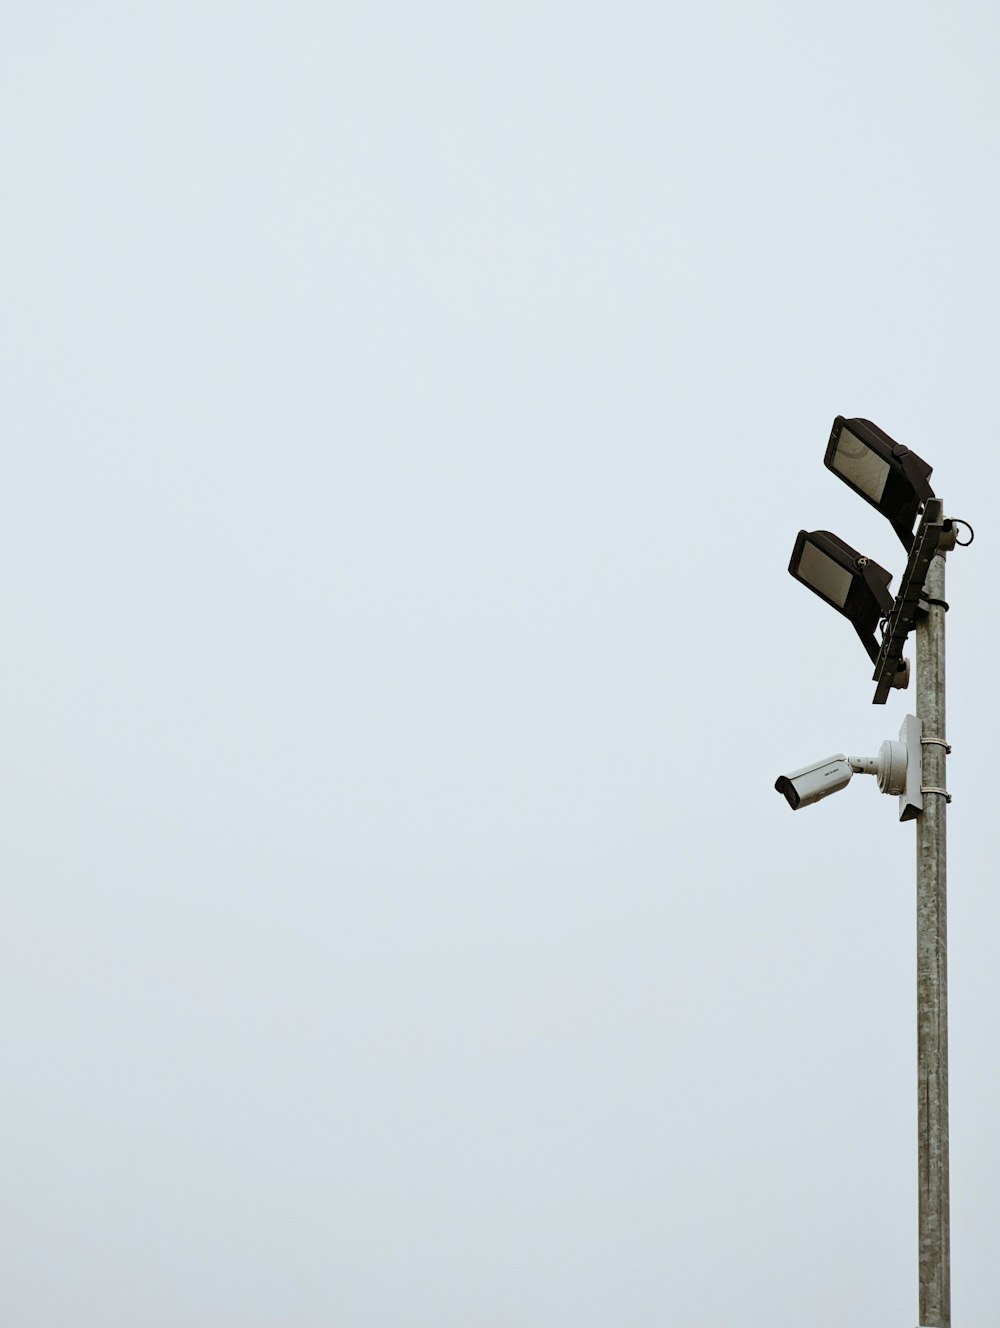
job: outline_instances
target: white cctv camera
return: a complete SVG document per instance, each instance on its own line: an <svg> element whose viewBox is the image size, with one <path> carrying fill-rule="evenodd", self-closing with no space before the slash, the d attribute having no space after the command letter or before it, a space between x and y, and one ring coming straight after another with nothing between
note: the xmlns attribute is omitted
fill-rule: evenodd
<svg viewBox="0 0 1000 1328"><path fill-rule="evenodd" d="M775 784L775 789L784 795L793 810L810 805L846 787L852 777L853 771L850 761L842 754L837 754L822 761L812 763L778 779Z"/></svg>
<svg viewBox="0 0 1000 1328"><path fill-rule="evenodd" d="M881 793L899 795L899 817L901 821L913 819L922 809L921 768L921 722L913 716L906 716L900 731L899 741L887 740L882 743L877 758L848 757L842 754L837 754L777 778L774 788L786 798L793 811L813 804L847 786L855 772L876 775Z"/></svg>

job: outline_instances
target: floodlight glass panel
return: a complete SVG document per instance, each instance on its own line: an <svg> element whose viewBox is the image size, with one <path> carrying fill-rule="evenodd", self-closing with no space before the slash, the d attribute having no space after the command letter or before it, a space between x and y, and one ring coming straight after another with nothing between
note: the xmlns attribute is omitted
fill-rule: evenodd
<svg viewBox="0 0 1000 1328"><path fill-rule="evenodd" d="M837 416L833 425L824 460L826 466L887 518L908 551L912 543L914 520L926 501L934 496L929 480L933 468L869 420Z"/></svg>
<svg viewBox="0 0 1000 1328"><path fill-rule="evenodd" d="M889 463L879 456L845 425L836 439L829 462L830 468L860 492L874 505L881 502L890 472Z"/></svg>
<svg viewBox="0 0 1000 1328"><path fill-rule="evenodd" d="M892 607L893 598L888 589L891 574L828 531L799 531L788 568L792 576L850 620L871 659L876 660L879 650L875 629Z"/></svg>
<svg viewBox="0 0 1000 1328"><path fill-rule="evenodd" d="M807 540L803 546L794 575L839 609L843 609L854 580L854 573L836 562L813 542Z"/></svg>

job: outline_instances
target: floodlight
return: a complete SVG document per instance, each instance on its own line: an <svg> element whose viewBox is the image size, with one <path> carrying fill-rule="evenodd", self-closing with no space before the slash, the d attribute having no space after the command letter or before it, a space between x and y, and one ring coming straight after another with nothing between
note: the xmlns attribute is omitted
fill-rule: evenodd
<svg viewBox="0 0 1000 1328"><path fill-rule="evenodd" d="M891 574L828 531L799 531L788 568L790 574L850 620L873 662L878 659L879 645L875 635L878 624L892 609L893 597L888 588Z"/></svg>
<svg viewBox="0 0 1000 1328"><path fill-rule="evenodd" d="M899 444L871 421L837 416L834 422L824 460L825 465L862 497L874 506L887 518L908 552L912 543L914 521L926 500L935 496L929 481L933 468L904 446Z"/></svg>

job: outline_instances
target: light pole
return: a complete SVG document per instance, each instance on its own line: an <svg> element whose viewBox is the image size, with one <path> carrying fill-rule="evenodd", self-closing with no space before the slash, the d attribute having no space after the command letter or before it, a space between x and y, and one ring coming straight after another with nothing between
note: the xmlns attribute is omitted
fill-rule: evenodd
<svg viewBox="0 0 1000 1328"><path fill-rule="evenodd" d="M916 629L916 717L905 720L900 744L883 744L883 749L901 747L905 780L897 773L878 777L882 792L900 792L900 820L916 819L917 865L918 1240L920 1328L950 1328L950 1262L947 980L946 766L945 629L945 554L956 547L958 521L946 519L929 483L932 468L870 421L836 417L824 464L889 520L909 554L896 598L888 593L889 574L827 531L799 532L789 567L790 573L850 620L875 664L875 704L884 704L891 688L906 688L910 672L902 653L909 631ZM868 766L839 756L780 778L775 785L795 810L844 787L852 771ZM881 644L875 639L874 626L882 626Z"/></svg>
<svg viewBox="0 0 1000 1328"><path fill-rule="evenodd" d="M939 551L932 559L925 586L926 611L916 621L916 672L917 716L922 722L922 777L923 811L916 819L917 857L917 984L919 1232L919 1296L921 1325L950 1326L950 1229L948 1087L947 956L946 776L945 611L945 553Z"/></svg>

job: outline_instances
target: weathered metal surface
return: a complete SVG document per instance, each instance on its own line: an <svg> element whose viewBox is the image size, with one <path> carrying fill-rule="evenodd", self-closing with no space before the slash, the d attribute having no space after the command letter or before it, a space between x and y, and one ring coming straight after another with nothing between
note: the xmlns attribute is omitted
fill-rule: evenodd
<svg viewBox="0 0 1000 1328"><path fill-rule="evenodd" d="M926 582L927 613L919 616L916 626L916 664L917 715L922 722L922 765L923 811L916 818L917 846L917 949L919 1277L920 1323L928 1328L950 1328L950 1252L947 999L946 759L945 706L945 558L939 553L931 561Z"/></svg>

